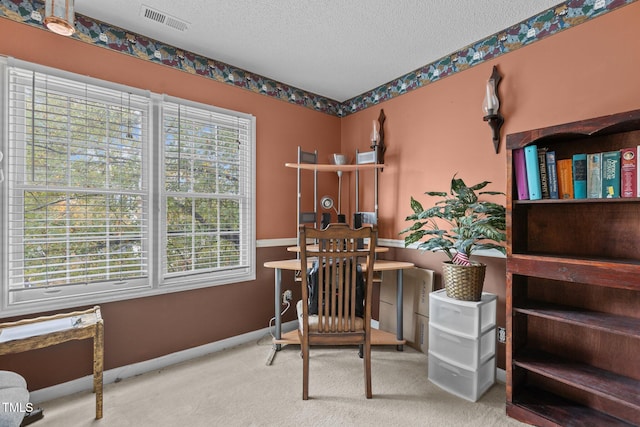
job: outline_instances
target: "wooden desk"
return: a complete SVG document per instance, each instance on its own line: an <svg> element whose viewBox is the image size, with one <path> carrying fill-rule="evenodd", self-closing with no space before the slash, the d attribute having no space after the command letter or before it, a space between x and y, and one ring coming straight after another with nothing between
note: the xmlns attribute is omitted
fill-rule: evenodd
<svg viewBox="0 0 640 427"><path fill-rule="evenodd" d="M0 324L0 355L22 352L46 347L73 340L93 339L93 391L96 395L96 419L101 419L103 415L103 361L104 357L103 336L103 323L99 305L89 310L66 313L51 316L47 316Z"/></svg>
<svg viewBox="0 0 640 427"><path fill-rule="evenodd" d="M385 253L389 251L389 248L387 247L376 246L374 250L376 254L377 253ZM300 252L300 247L298 246L290 246L292 247L287 247L287 251L290 252ZM309 245L307 247L309 251L318 251L318 245ZM366 244L365 246L365 250L367 248Z"/></svg>
<svg viewBox="0 0 640 427"><path fill-rule="evenodd" d="M413 263L396 261L380 260L376 260L373 267L374 271L397 271L397 328L395 336L390 333L372 328L372 345L396 345L398 350L402 352L405 341L403 337L403 270L415 267ZM299 344L299 338L297 333L297 329L288 333L283 336L281 332L281 298L282 292L281 288L282 270L301 271L301 260L297 259L291 259L287 260L269 261L264 263L264 267L275 269L275 332L273 349L266 364L270 364L276 351L280 350L282 344ZM307 267L311 267L310 263Z"/></svg>

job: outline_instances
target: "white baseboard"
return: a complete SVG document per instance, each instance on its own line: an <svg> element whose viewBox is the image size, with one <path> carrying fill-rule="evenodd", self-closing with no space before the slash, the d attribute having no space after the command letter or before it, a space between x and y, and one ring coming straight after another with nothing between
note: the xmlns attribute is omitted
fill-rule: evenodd
<svg viewBox="0 0 640 427"><path fill-rule="evenodd" d="M502 384L506 384L506 371L503 369L497 368L496 371L496 381L502 383Z"/></svg>
<svg viewBox="0 0 640 427"><path fill-rule="evenodd" d="M148 372L165 368L172 365L193 359L252 341L256 341L268 334L270 328L262 329L219 341L188 349L145 361L104 371L103 376L103 384L108 384ZM30 392L30 402L36 404L76 393L91 390L93 386L93 374L78 379ZM286 332L297 328L297 321L282 323L282 331Z"/></svg>

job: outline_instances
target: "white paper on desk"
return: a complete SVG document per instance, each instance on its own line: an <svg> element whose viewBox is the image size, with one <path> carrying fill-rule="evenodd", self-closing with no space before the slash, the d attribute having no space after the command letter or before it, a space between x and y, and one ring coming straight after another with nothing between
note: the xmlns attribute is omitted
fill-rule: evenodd
<svg viewBox="0 0 640 427"><path fill-rule="evenodd" d="M74 328L77 318L75 317L69 317L67 318L55 319L46 321L22 325L2 329L0 335L0 343L14 340L27 338L70 329Z"/></svg>

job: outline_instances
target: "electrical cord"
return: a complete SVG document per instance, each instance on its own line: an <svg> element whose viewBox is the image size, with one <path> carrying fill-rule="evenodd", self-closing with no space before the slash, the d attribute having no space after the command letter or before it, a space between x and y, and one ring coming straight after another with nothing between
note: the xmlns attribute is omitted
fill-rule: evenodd
<svg viewBox="0 0 640 427"><path fill-rule="evenodd" d="M272 330L272 324L275 320L275 316L269 320L269 325L268 325L270 336L271 334L272 338L275 338L274 334ZM286 301L286 307L282 310L280 314L281 316L285 314L287 312L291 305L290 301Z"/></svg>

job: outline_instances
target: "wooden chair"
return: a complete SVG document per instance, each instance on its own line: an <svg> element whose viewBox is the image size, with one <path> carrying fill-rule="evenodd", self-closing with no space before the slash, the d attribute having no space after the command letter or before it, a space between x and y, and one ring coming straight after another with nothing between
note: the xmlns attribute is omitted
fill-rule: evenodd
<svg viewBox="0 0 640 427"><path fill-rule="evenodd" d="M377 232L376 226L352 230L345 224L330 224L324 231L301 226L299 240L302 266L313 264L317 269L317 275L302 274L302 300L298 302L299 334L303 360L303 400L308 400L309 366L309 351L311 345L358 345L364 362L365 388L366 398L372 398L371 379L371 301L374 255ZM310 312L310 303L311 293L316 290L313 281L317 284L317 314ZM357 249L358 239L370 239L367 249ZM356 292L358 276L364 291Z"/></svg>

